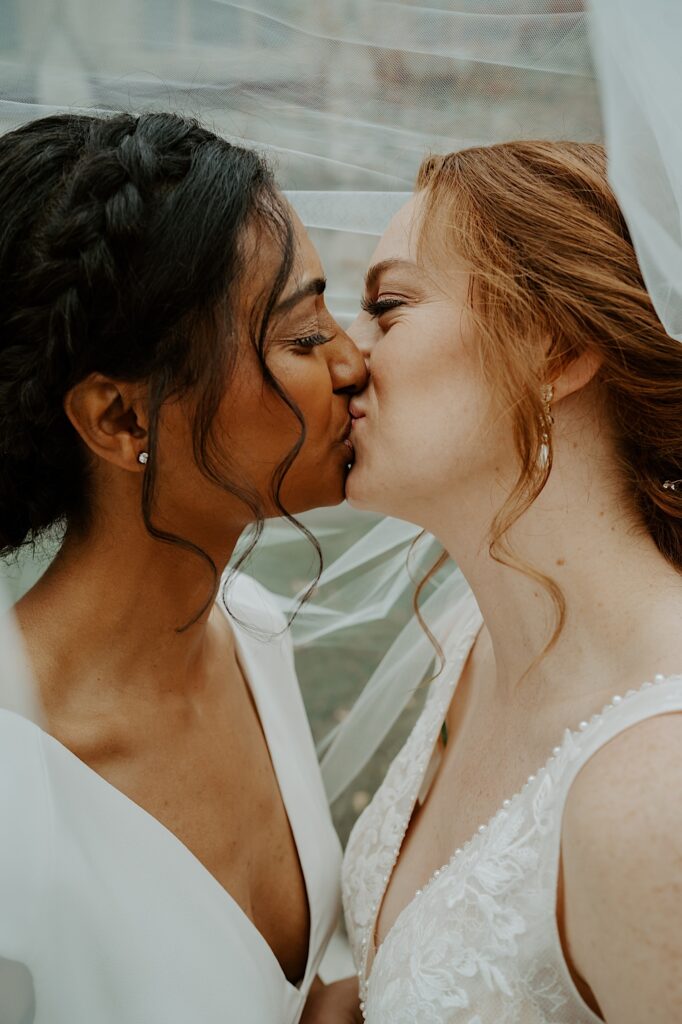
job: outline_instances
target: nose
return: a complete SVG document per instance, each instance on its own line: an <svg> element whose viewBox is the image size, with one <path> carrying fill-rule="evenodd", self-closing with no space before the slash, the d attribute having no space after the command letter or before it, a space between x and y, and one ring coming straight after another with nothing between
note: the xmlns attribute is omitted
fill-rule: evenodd
<svg viewBox="0 0 682 1024"><path fill-rule="evenodd" d="M376 332L375 325L371 318L366 313L361 312L348 328L348 334L353 341L364 358L367 367L376 338L375 337Z"/></svg>
<svg viewBox="0 0 682 1024"><path fill-rule="evenodd" d="M355 394L364 389L367 383L368 375L367 365L363 354L349 335L340 327L334 343L332 347L333 353L330 365L334 393Z"/></svg>

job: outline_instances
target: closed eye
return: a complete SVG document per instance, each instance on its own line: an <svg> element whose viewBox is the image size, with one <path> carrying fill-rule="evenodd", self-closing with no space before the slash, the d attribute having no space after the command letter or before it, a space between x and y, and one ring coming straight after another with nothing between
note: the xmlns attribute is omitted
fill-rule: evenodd
<svg viewBox="0 0 682 1024"><path fill-rule="evenodd" d="M292 339L292 343L303 348L314 348L327 343L331 340L331 338L320 333L316 333L308 336Z"/></svg>
<svg viewBox="0 0 682 1024"><path fill-rule="evenodd" d="M371 301L364 297L361 301L362 309L374 318L380 317L383 313L401 306L405 304L403 300L396 298L391 298L379 299L375 301Z"/></svg>

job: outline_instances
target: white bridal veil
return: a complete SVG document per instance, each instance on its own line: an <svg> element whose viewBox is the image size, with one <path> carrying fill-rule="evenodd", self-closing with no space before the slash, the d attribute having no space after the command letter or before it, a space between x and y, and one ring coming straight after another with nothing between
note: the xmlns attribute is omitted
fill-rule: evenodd
<svg viewBox="0 0 682 1024"><path fill-rule="evenodd" d="M680 52L682 37L682 4L677 0L657 0L643 5L639 0L591 0L591 36L599 82L611 181L627 220L648 289L668 334L682 341L682 62Z"/></svg>
<svg viewBox="0 0 682 1024"><path fill-rule="evenodd" d="M50 112L170 109L198 116L228 138L255 146L267 154L320 250L329 277L329 308L346 324L356 313L364 267L391 214L404 202L424 154L517 137L600 139L602 130L583 0L247 0L241 4L220 0L4 0L0 6L0 131ZM433 667L433 647L410 612L414 586L438 553L436 543L425 537L413 550L411 575L405 569L407 552L418 531L408 524L362 516L343 507L307 516L325 551L327 568L315 593L294 624L302 680L319 737L329 795L336 798L368 760ZM632 230L648 285L668 331L682 339L682 94L679 69L682 10L678 0L593 0L591 41L600 78L612 178ZM311 573L310 548L288 526L276 522L269 527L250 569L279 594L288 609ZM452 565L424 590L423 614L435 634L466 585ZM5 679L11 677L6 646L0 638Z"/></svg>

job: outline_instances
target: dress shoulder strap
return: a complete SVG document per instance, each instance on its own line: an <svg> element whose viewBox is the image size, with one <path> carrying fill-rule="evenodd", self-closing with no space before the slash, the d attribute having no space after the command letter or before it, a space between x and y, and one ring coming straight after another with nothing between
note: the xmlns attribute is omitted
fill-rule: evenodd
<svg viewBox="0 0 682 1024"><path fill-rule="evenodd" d="M618 735L639 723L656 716L669 713L682 712L682 675L668 677L658 676L651 682L646 682L638 690L631 690L623 695L618 695L589 721L582 721L576 730L566 730L562 744L555 752L555 783L561 804L565 803L570 788L581 769L599 750Z"/></svg>

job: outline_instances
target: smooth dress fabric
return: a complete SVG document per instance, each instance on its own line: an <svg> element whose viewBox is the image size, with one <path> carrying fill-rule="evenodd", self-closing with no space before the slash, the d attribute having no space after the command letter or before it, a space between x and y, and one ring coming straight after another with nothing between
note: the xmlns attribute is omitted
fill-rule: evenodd
<svg viewBox="0 0 682 1024"><path fill-rule="evenodd" d="M618 695L600 713L566 732L541 769L476 833L402 910L375 955L374 940L377 917L449 704L483 619L471 594L458 607L455 628L444 647L448 667L432 685L425 708L373 800L357 822L349 840L343 865L343 900L349 934L360 981L364 1016L370 1024L603 1024L584 1002L572 980L563 955L555 914L559 866L562 813L571 784L590 757L617 734L654 715L682 711L682 676L656 679L623 696Z"/></svg>
<svg viewBox="0 0 682 1024"><path fill-rule="evenodd" d="M261 636L281 631L286 623L263 588L246 576L239 576L227 594L229 608L247 627L231 621L241 663L257 707L300 858L310 904L311 926L307 968L300 988L289 983L271 949L241 908L198 860L170 831L34 724L10 711L0 711L0 1020L6 1024L296 1024L336 921L339 908L340 845L332 824L296 675L288 632L264 643Z"/></svg>

